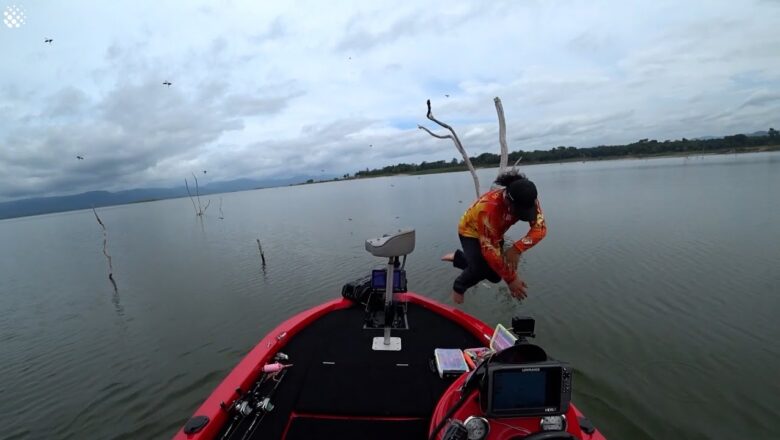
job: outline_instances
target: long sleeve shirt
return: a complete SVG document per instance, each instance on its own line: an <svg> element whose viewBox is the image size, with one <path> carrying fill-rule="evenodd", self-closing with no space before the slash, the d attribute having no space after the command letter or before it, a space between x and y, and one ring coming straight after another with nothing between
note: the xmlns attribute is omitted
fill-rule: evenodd
<svg viewBox="0 0 780 440"><path fill-rule="evenodd" d="M460 235L479 239L481 247L482 254L489 265L506 283L511 283L517 277L516 268L506 264L503 255L502 244L504 233L519 219L511 213L509 202L504 199L504 189L497 189L488 192L481 196L464 214L459 223L458 231ZM547 230L542 210L537 198L536 204L537 210L537 216L529 222L530 230L524 237L514 243L514 248L521 253L526 251L544 238Z"/></svg>

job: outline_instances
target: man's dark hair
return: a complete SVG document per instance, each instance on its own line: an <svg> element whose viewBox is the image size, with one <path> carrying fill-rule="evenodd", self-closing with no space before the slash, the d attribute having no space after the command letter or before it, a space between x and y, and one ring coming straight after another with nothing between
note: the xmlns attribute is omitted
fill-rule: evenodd
<svg viewBox="0 0 780 440"><path fill-rule="evenodd" d="M535 184L524 175L516 170L510 170L498 176L495 183L504 187L507 199L510 201L513 214L523 221L530 221L537 216L536 201L538 194Z"/></svg>
<svg viewBox="0 0 780 440"><path fill-rule="evenodd" d="M527 177L522 173L520 173L516 170L509 170L499 175L494 182L496 184L504 187L508 187L512 183L519 180L527 180Z"/></svg>

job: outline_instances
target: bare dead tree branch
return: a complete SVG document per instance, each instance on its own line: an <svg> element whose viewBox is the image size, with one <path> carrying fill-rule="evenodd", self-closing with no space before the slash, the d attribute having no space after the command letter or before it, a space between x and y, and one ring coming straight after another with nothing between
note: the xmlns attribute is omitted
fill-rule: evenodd
<svg viewBox="0 0 780 440"><path fill-rule="evenodd" d="M450 135L438 135L432 132L424 126L418 125L418 129L422 129L428 133L432 136L441 139L452 139L454 140L452 136Z"/></svg>
<svg viewBox="0 0 780 440"><path fill-rule="evenodd" d="M192 173L195 182L196 192L197 206L194 199L189 188L187 179L185 177L185 186L189 197L193 205L194 210L197 216L203 216L210 204L210 198L207 202L205 206L202 206L200 197L199 196L199 184L196 175Z"/></svg>
<svg viewBox="0 0 780 440"><path fill-rule="evenodd" d="M224 215L222 209L222 197L219 198L220 202L219 207L220 215L219 219L224 219Z"/></svg>
<svg viewBox="0 0 780 440"><path fill-rule="evenodd" d="M448 138L452 139L456 147L461 154L472 176L475 185L476 197L479 198L480 194L480 188L479 181L474 168L462 144L453 128L447 124L440 121L435 118L432 113L431 104L430 100L427 100L427 118L450 131L451 135L436 135L426 128L421 126L417 127L424 130L431 135L437 138L442 139Z"/></svg>
<svg viewBox="0 0 780 440"><path fill-rule="evenodd" d="M266 263L265 257L263 251L261 243L258 237L256 240L257 242L261 258L263 267L265 267Z"/></svg>
<svg viewBox="0 0 780 440"><path fill-rule="evenodd" d="M190 199L193 205L194 210L196 215L200 215L198 211L197 207L195 204L195 202L191 194L186 177L185 180L185 186L188 193Z"/></svg>
<svg viewBox="0 0 780 440"><path fill-rule="evenodd" d="M513 168L513 169L516 168L523 158L523 156L520 156L520 158L518 158L518 160L514 163Z"/></svg>
<svg viewBox="0 0 780 440"><path fill-rule="evenodd" d="M499 127L500 157L500 161L498 174L500 175L504 173L508 163L508 146L506 140L506 127L503 106L499 97L495 97L494 101L498 117Z"/></svg>
<svg viewBox="0 0 780 440"><path fill-rule="evenodd" d="M193 172L192 174L193 178L194 178L196 189L196 196L198 203L198 215L202 217L203 211L199 195L199 186L197 178Z"/></svg>
<svg viewBox="0 0 780 440"><path fill-rule="evenodd" d="M113 277L113 273L112 258L107 251L107 232L106 228L104 224L99 217L94 207L92 209L94 214L97 221L101 227L103 235L103 255L107 258L109 274L108 277L114 289L115 294L118 289L115 281Z"/></svg>

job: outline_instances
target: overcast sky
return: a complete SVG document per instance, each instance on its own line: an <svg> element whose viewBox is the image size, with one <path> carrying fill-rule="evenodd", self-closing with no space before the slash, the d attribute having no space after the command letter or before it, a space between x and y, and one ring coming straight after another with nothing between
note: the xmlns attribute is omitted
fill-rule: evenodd
<svg viewBox="0 0 780 440"><path fill-rule="evenodd" d="M510 150L623 143L642 138L661 139L750 132L780 126L780 2L771 0L681 1L456 1L426 2L160 1L0 0L4 18L24 16L12 26L0 22L0 201L35 196L180 184L191 171L208 170L208 181L300 175L338 175L400 162L448 159L458 156L450 140L437 140L416 128L418 123L435 128L425 117L425 99L432 99L435 116L455 126L470 154L499 151L494 96L502 97L507 120Z"/></svg>

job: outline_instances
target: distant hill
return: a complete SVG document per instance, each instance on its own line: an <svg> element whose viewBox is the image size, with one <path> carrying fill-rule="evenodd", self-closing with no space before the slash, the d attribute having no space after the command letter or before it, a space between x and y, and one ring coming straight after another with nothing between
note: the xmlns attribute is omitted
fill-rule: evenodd
<svg viewBox="0 0 780 440"><path fill-rule="evenodd" d="M72 195L50 197L30 198L0 203L0 219L19 217L90 208L125 204L146 201L183 197L187 196L186 189L182 186L174 188L147 188L126 190L117 192L99 191L93 191ZM239 179L228 181L210 183L200 187L200 194L204 195L281 186L304 182L310 178L307 176L298 176L284 179L270 180ZM194 187L190 189L194 192Z"/></svg>
<svg viewBox="0 0 780 440"><path fill-rule="evenodd" d="M769 136L769 132L767 131L757 131L755 132L746 134L746 136L751 137L764 137ZM723 136L703 136L701 137L694 138L691 140L706 140L721 139L725 137Z"/></svg>

